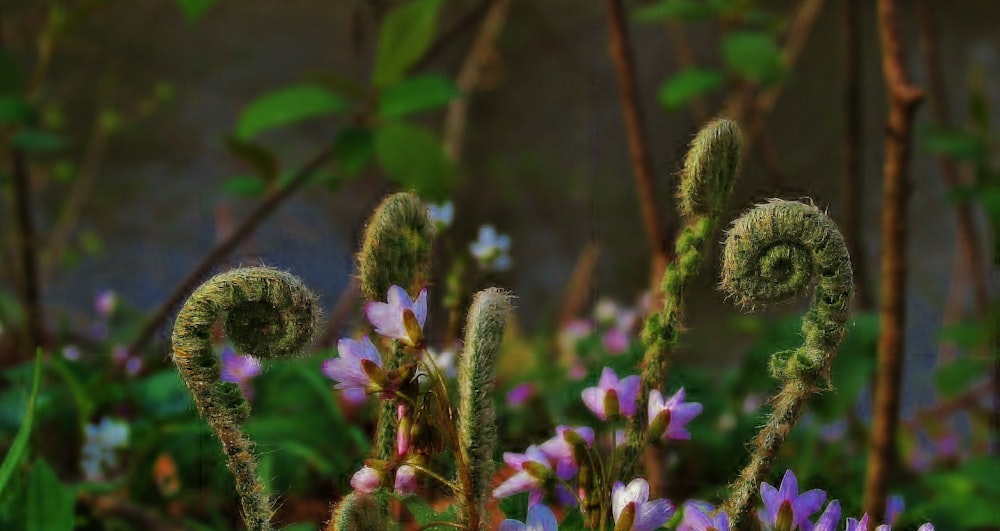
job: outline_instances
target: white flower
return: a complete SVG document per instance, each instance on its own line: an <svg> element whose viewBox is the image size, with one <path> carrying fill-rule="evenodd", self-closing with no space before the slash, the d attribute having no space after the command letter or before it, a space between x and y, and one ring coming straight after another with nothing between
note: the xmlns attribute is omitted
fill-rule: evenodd
<svg viewBox="0 0 1000 531"><path fill-rule="evenodd" d="M85 428L85 442L83 446L81 464L85 479L89 481L95 481L103 479L105 470L114 469L118 464L116 450L127 446L129 439L129 424L122 420L113 420L105 416L99 424L88 424Z"/></svg>
<svg viewBox="0 0 1000 531"><path fill-rule="evenodd" d="M451 201L446 201L439 205L427 203L428 217L438 231L447 227L452 223L454 215L454 207Z"/></svg>
<svg viewBox="0 0 1000 531"><path fill-rule="evenodd" d="M499 271L509 269L512 263L509 253L511 242L509 236L505 234L499 234L492 225L485 225L480 227L477 241L470 244L470 251L484 269Z"/></svg>

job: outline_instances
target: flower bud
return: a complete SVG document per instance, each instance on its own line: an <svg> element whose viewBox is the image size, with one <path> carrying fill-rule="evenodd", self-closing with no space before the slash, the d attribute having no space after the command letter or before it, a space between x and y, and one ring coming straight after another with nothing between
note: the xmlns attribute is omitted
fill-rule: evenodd
<svg viewBox="0 0 1000 531"><path fill-rule="evenodd" d="M632 531L636 513L636 506L635 502L629 502L623 509L615 525L614 531Z"/></svg>

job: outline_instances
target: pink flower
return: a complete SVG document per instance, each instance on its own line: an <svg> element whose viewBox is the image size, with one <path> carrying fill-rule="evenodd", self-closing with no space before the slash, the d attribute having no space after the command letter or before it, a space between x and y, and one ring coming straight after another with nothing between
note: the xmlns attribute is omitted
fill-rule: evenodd
<svg viewBox="0 0 1000 531"><path fill-rule="evenodd" d="M382 479L381 473L373 468L368 466L364 466L352 476L350 483L355 490L362 493L369 494L373 492L381 485Z"/></svg>
<svg viewBox="0 0 1000 531"><path fill-rule="evenodd" d="M690 500L684 504L683 514L683 518L681 522L677 527L677 531L730 531L728 514L723 511L719 511L714 517L710 515L715 511L715 507L711 504L706 502L695 500Z"/></svg>
<svg viewBox="0 0 1000 531"><path fill-rule="evenodd" d="M572 446L565 437L566 432L572 431L582 439L589 448L594 443L595 433L592 428L585 426L573 428L561 425L556 427L556 435L539 446L540 449L554 466L558 478L565 481L573 477L579 469L579 464L574 459Z"/></svg>
<svg viewBox="0 0 1000 531"><path fill-rule="evenodd" d="M615 482L612 491L612 506L614 519L616 523L615 529L624 529L632 531L652 531L664 525L670 518L674 511L674 506L669 500L663 499L649 501L649 486L647 480L640 478L635 478L626 486L620 482ZM631 526L627 521L631 517Z"/></svg>
<svg viewBox="0 0 1000 531"><path fill-rule="evenodd" d="M702 404L693 402L689 403L684 402L685 392L682 388L665 402L662 395L658 390L651 390L648 405L648 417L650 425L650 433L658 439L661 435L666 440L687 440L691 438L691 433L683 427L703 410Z"/></svg>
<svg viewBox="0 0 1000 531"><path fill-rule="evenodd" d="M423 288L415 300L411 300L405 289L393 284L389 289L387 295L387 303L377 302L371 302L366 305L365 310L367 318L375 328L375 332L383 336L399 340L408 345L415 346L423 344L423 335L422 331L427 315L427 290Z"/></svg>
<svg viewBox="0 0 1000 531"><path fill-rule="evenodd" d="M398 468L396 472L394 490L399 494L405 496L411 494L415 491L417 486L416 477L416 470L413 466L404 464Z"/></svg>
<svg viewBox="0 0 1000 531"><path fill-rule="evenodd" d="M378 384L372 381L371 374L382 367L382 362L377 350L368 337L364 336L360 342L347 338L340 339L338 343L338 352L341 357L326 359L322 365L322 371L328 377L338 382L334 388L343 389L379 390Z"/></svg>
<svg viewBox="0 0 1000 531"><path fill-rule="evenodd" d="M810 490L799 495L798 490L797 480L792 470L787 470L778 489L765 482L761 484L761 494L765 507L758 512L760 519L768 526L791 530L808 524L809 517L817 511L825 500L827 495L824 491L817 489Z"/></svg>
<svg viewBox="0 0 1000 531"><path fill-rule="evenodd" d="M509 405L516 407L521 406L527 402L534 395L534 386L530 383L523 383L513 388L507 393L506 400Z"/></svg>
<svg viewBox="0 0 1000 531"><path fill-rule="evenodd" d="M581 396L587 407L603 420L619 415L630 417L635 414L640 382L639 376L633 375L619 380L617 374L610 367L604 367L597 387L584 388Z"/></svg>

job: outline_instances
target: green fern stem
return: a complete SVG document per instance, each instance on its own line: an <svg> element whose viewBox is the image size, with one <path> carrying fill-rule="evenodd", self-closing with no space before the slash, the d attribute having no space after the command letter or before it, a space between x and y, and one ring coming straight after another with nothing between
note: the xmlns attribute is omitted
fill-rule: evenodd
<svg viewBox="0 0 1000 531"><path fill-rule="evenodd" d="M722 288L744 308L790 300L814 285L811 309L804 315L802 327L803 343L799 348L774 354L770 362L771 374L784 381L784 386L772 399L773 408L765 424L753 441L753 451L749 462L731 488L731 494L724 507L731 519L733 529L747 529L752 503L761 483L775 460L786 437L803 412L809 396L829 385L830 365L845 333L853 291L853 278L849 255L842 236L833 222L814 206L796 202L773 200L753 209L734 222L725 243Z"/></svg>
<svg viewBox="0 0 1000 531"><path fill-rule="evenodd" d="M678 199L683 225L675 243L675 259L665 269L660 288L662 310L647 317L641 337L645 348L642 364L641 385L636 414L629 421L620 467L616 475L623 483L630 480L639 454L648 442L647 438L648 420L646 414L649 392L662 386L682 324L684 292L690 280L697 272L733 187L740 163L740 131L735 122L720 117L706 124L693 139L680 175Z"/></svg>
<svg viewBox="0 0 1000 531"><path fill-rule="evenodd" d="M222 444L228 467L234 476L237 492L240 498L245 525L252 530L269 530L273 510L264 485L256 474L257 464L252 452L252 442L243 435L240 426L248 419L250 407L238 384L220 381L220 361L212 349L211 328L219 319L223 319L226 333L237 351L262 359L286 358L296 355L312 338L318 315L315 296L294 276L275 269L255 267L238 269L216 275L198 288L186 302L178 314L173 331L173 359L181 376L192 395L199 414L211 427Z"/></svg>
<svg viewBox="0 0 1000 531"><path fill-rule="evenodd" d="M462 487L460 503L467 530L479 530L485 510L485 504L490 498L492 476L495 468L493 457L497 446L495 409L492 396L495 381L497 361L508 317L511 311L510 295L496 288L489 288L476 294L468 314L464 353L460 360L458 373L459 401L457 424L459 459L458 479Z"/></svg>

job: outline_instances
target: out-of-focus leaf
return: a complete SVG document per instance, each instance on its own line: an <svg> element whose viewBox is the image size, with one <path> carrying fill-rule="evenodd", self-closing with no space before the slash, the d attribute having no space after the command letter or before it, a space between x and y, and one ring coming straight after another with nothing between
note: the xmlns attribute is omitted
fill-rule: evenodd
<svg viewBox="0 0 1000 531"><path fill-rule="evenodd" d="M457 516L455 505L451 505L443 512L437 513L423 497L416 495L410 495L405 497L398 497L420 526L426 526L434 522L454 522Z"/></svg>
<svg viewBox="0 0 1000 531"><path fill-rule="evenodd" d="M12 146L29 153L46 153L58 150L65 144L64 139L58 135L47 131L30 129L23 129L14 134L12 141Z"/></svg>
<svg viewBox="0 0 1000 531"><path fill-rule="evenodd" d="M712 4L696 0L663 0L660 2L640 7L635 11L635 20L642 22L657 22L665 20L690 21L707 19L715 15L716 9Z"/></svg>
<svg viewBox="0 0 1000 531"><path fill-rule="evenodd" d="M278 173L279 164L277 158L272 151L260 144L249 141L230 135L225 137L225 144L228 151L235 156L244 162L252 169L263 179L268 182L274 180Z"/></svg>
<svg viewBox="0 0 1000 531"><path fill-rule="evenodd" d="M922 146L931 153L948 156L957 160L975 161L983 161L988 155L988 149L983 139L979 136L971 132L959 129L938 127L929 127L919 132Z"/></svg>
<svg viewBox="0 0 1000 531"><path fill-rule="evenodd" d="M201 18L204 14L215 2L215 0L178 0L178 3L188 20L194 22Z"/></svg>
<svg viewBox="0 0 1000 531"><path fill-rule="evenodd" d="M347 109L346 103L340 96L326 88L317 85L305 84L292 86L270 92L253 101L243 112L236 127L236 136L241 139L248 139L265 130L287 125L311 118L326 116Z"/></svg>
<svg viewBox="0 0 1000 531"><path fill-rule="evenodd" d="M935 382L937 390L946 398L954 396L966 389L975 382L989 373L986 360L967 356L955 360L935 370Z"/></svg>
<svg viewBox="0 0 1000 531"><path fill-rule="evenodd" d="M501 499L499 506L506 518L518 520L523 522L526 520L529 500L526 492Z"/></svg>
<svg viewBox="0 0 1000 531"><path fill-rule="evenodd" d="M394 118L417 112L424 111L439 107L460 96L460 91L451 80L441 76L427 75L405 79L385 89L379 96L378 109L379 114L385 118Z"/></svg>
<svg viewBox="0 0 1000 531"><path fill-rule="evenodd" d="M993 221L994 225L1000 223L1000 186L993 185L991 186L984 186L980 188L977 194L977 198L984 209Z"/></svg>
<svg viewBox="0 0 1000 531"><path fill-rule="evenodd" d="M11 96L2 96L0 99L0 123L11 124L22 124L30 120L34 114L32 109L25 100L19 97Z"/></svg>
<svg viewBox="0 0 1000 531"><path fill-rule="evenodd" d="M365 166L371 158L374 151L374 136L370 129L359 127L348 127L339 132L334 142L334 155L337 163L344 173L349 176L357 175Z"/></svg>
<svg viewBox="0 0 1000 531"><path fill-rule="evenodd" d="M696 68L688 68L679 72L664 84L660 92L660 102L669 109L675 109L684 105L692 99L721 86L724 81L724 76L721 72Z"/></svg>
<svg viewBox="0 0 1000 531"><path fill-rule="evenodd" d="M373 84L379 88L385 88L400 80L411 66L421 58L431 43L436 29L437 16L443 0L412 0L396 7L386 15L380 27L373 77Z"/></svg>
<svg viewBox="0 0 1000 531"><path fill-rule="evenodd" d="M188 412L192 405L188 392L176 371L164 371L143 379L130 383L128 393L139 405L144 413L152 419L162 419Z"/></svg>
<svg viewBox="0 0 1000 531"><path fill-rule="evenodd" d="M454 171L451 163L445 155L440 141L428 132L420 128L405 124L389 124L378 129L375 136L375 156L383 170L395 181L407 188L411 188L428 201L442 201L449 196Z"/></svg>
<svg viewBox="0 0 1000 531"><path fill-rule="evenodd" d="M944 326L941 330L939 336L941 339L961 348L968 349L986 345L989 340L989 331L983 324L976 322L960 322Z"/></svg>
<svg viewBox="0 0 1000 531"><path fill-rule="evenodd" d="M103 255L104 249L103 241L97 233L91 230L86 230L81 233L79 237L79 243L81 247L88 255L98 257Z"/></svg>
<svg viewBox="0 0 1000 531"><path fill-rule="evenodd" d="M226 180L223 187L227 193L242 197L259 197L265 194L267 187L266 183L260 178L253 176L235 176Z"/></svg>
<svg viewBox="0 0 1000 531"><path fill-rule="evenodd" d="M781 78L785 71L783 56L773 36L767 33L756 31L737 31L726 36L722 44L724 58L728 68L746 78L763 85L771 84Z"/></svg>
<svg viewBox="0 0 1000 531"><path fill-rule="evenodd" d="M42 359L42 351L37 349L31 392L26 407L23 422L0 467L0 494L2 494L6 485L24 454L32 429L36 408L36 403L39 391Z"/></svg>
<svg viewBox="0 0 1000 531"><path fill-rule="evenodd" d="M0 49L0 91L11 93L15 93L19 92L23 84L24 77L23 72L15 57L5 49Z"/></svg>
<svg viewBox="0 0 1000 531"><path fill-rule="evenodd" d="M23 529L27 531L54 531L71 530L74 526L74 495L71 489L61 484L53 470L44 461L39 460L33 466L26 485L25 525Z"/></svg>

